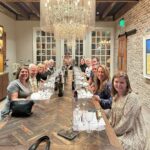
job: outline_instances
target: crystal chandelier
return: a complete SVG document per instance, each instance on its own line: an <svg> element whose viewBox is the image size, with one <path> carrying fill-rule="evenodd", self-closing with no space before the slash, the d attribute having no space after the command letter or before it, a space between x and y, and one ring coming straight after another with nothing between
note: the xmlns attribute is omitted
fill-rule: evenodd
<svg viewBox="0 0 150 150"><path fill-rule="evenodd" d="M41 13L40 20L40 25L42 30L46 32L53 32L56 39L68 39L66 40L82 39L84 38L86 33L91 30L91 27L94 26L95 22L95 0L41 0L40 3L40 15Z"/></svg>

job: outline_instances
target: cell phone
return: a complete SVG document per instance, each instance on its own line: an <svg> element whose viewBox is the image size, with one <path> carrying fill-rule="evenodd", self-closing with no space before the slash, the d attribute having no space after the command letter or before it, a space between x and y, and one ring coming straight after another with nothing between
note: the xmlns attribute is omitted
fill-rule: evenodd
<svg viewBox="0 0 150 150"><path fill-rule="evenodd" d="M79 133L80 132L74 131L71 129L67 130L63 129L57 132L59 133L56 133L60 136L65 138L69 140L73 140Z"/></svg>

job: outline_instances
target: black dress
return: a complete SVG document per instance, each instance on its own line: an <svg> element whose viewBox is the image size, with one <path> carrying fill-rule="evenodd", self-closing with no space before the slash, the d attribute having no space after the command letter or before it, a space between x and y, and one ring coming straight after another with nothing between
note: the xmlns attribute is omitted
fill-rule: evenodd
<svg viewBox="0 0 150 150"><path fill-rule="evenodd" d="M36 77L37 81L38 82L42 80L47 80L47 73L41 73L43 74L39 73L38 73Z"/></svg>
<svg viewBox="0 0 150 150"><path fill-rule="evenodd" d="M85 71L87 67L87 65L85 64L81 65L80 64L81 71L84 72L85 72Z"/></svg>

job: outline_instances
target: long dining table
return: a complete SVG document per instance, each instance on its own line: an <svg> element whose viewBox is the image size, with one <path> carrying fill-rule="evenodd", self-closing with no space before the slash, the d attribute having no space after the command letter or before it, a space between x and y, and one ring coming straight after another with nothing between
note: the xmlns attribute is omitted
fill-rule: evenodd
<svg viewBox="0 0 150 150"><path fill-rule="evenodd" d="M92 133L88 133L85 131L80 132L74 140L68 140L62 137L57 134L61 129L69 129L72 124L72 107L73 94L71 86L72 80L72 71L69 71L69 75L66 82L64 90L64 96L59 98L56 91L53 96L48 100L36 101L33 109L33 113L30 117L24 118L18 118L9 116L3 120L0 121L0 150L28 150L31 144L35 142L39 137L46 135L50 137L51 141L51 149L54 150L122 150L122 147L107 119L105 114L102 109L102 116L106 123L105 130L101 131L93 131ZM42 146L41 149L42 150Z"/></svg>

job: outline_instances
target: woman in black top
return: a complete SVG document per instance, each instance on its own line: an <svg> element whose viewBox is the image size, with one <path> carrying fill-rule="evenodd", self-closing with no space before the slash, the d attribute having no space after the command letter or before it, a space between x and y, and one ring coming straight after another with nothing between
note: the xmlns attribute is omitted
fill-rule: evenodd
<svg viewBox="0 0 150 150"><path fill-rule="evenodd" d="M37 81L38 82L47 80L47 73L46 73L44 64L40 64L42 63L38 64L38 72L36 77Z"/></svg>
<svg viewBox="0 0 150 150"><path fill-rule="evenodd" d="M80 63L80 67L82 72L85 72L85 70L87 66L85 63L85 59L83 58L81 58Z"/></svg>

